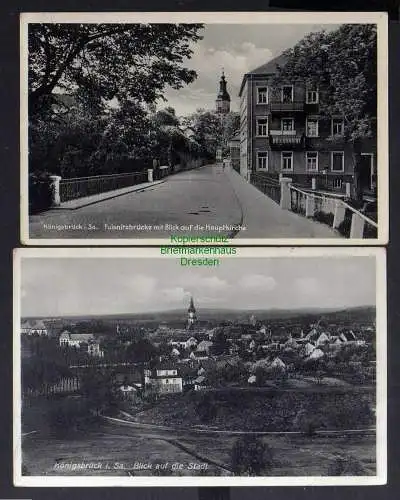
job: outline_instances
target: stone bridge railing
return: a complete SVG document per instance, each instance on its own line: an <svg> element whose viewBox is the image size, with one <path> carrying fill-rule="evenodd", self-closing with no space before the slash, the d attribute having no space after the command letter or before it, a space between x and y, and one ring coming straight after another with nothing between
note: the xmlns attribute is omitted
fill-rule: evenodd
<svg viewBox="0 0 400 500"><path fill-rule="evenodd" d="M296 187L291 184L291 179L282 177L280 180L281 188L280 207L298 213L306 217L311 218L329 225L340 232L344 236L352 239L377 238L378 224L374 221L353 207L338 196L326 194L309 192Z"/></svg>
<svg viewBox="0 0 400 500"><path fill-rule="evenodd" d="M65 202L76 199L103 193L128 187L148 182L153 182L164 178L174 173L199 167L203 164L203 160L192 160L184 166L180 165L168 166L160 166L155 169L148 169L144 171L126 173L70 178L64 178L55 175L50 176L52 199L51 207L56 207Z"/></svg>

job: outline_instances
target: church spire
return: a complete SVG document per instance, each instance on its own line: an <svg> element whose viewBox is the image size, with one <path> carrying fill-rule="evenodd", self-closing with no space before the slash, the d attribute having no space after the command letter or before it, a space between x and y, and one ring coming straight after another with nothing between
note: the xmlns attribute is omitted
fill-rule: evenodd
<svg viewBox="0 0 400 500"><path fill-rule="evenodd" d="M189 329L193 327L193 326L197 320L196 311L194 304L193 297L191 296L190 300L190 304L188 310L187 328Z"/></svg>
<svg viewBox="0 0 400 500"><path fill-rule="evenodd" d="M225 114L230 112L230 96L227 90L227 84L223 67L222 72L219 84L219 92L217 96L216 105L216 111L219 113Z"/></svg>

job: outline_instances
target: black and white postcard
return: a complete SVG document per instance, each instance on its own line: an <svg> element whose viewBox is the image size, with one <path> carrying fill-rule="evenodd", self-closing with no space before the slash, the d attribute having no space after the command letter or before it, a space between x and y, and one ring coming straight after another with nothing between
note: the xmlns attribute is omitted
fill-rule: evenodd
<svg viewBox="0 0 400 500"><path fill-rule="evenodd" d="M216 266L193 269L174 256L161 256L157 249L19 249L14 254L15 286L14 365L14 480L16 486L181 486L365 485L386 484L386 271L384 249L360 248L317 248L241 249L240 255L227 256Z"/></svg>
<svg viewBox="0 0 400 500"><path fill-rule="evenodd" d="M21 15L21 237L25 244L123 245L160 244L176 232L198 237L218 234L234 240L236 244L330 244L335 245L387 243L388 237L388 206L387 13L350 12L236 13L232 12L104 13L25 13Z"/></svg>

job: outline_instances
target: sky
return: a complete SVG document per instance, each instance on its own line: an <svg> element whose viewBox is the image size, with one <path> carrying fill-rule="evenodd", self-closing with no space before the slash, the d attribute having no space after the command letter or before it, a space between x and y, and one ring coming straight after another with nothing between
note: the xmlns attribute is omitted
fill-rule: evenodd
<svg viewBox="0 0 400 500"><path fill-rule="evenodd" d="M219 87L219 82L223 67L225 74L231 99L231 111L238 111L239 107L238 95L243 75L267 62L295 44L307 34L316 31L337 29L340 25L294 24L207 24L201 33L204 39L193 45L194 52L192 58L188 60L186 66L198 73L197 79L191 84L179 90L168 88L165 96L169 101L165 103L159 102L158 107L173 106L178 116L183 116L195 112L197 108L215 109L215 102Z"/></svg>
<svg viewBox="0 0 400 500"><path fill-rule="evenodd" d="M240 266L237 258L224 258L219 267L191 268L180 266L178 259L170 258L47 258L23 258L21 266L21 317L30 317L130 313L139 313L177 309L186 310L192 294L200 317L202 308L215 308L236 310L260 309L343 308L356 306L375 305L375 257L333 257L306 257L240 258Z"/></svg>

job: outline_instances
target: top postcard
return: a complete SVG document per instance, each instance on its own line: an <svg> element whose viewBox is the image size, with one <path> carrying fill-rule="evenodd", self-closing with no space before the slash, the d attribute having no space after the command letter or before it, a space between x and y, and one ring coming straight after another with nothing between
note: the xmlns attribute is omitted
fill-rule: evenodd
<svg viewBox="0 0 400 500"><path fill-rule="evenodd" d="M386 13L335 12L245 13L190 12L114 13L21 13L21 242L38 245L110 245L215 244L229 241L237 246L252 244L275 245L323 245L386 244L388 239L388 22Z"/></svg>

